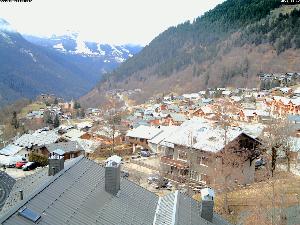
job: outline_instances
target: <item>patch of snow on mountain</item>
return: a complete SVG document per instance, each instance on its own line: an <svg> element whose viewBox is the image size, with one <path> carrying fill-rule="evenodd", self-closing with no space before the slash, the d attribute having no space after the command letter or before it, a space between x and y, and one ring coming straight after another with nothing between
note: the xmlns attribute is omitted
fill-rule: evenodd
<svg viewBox="0 0 300 225"><path fill-rule="evenodd" d="M119 63L121 63L125 61L125 59L120 57L115 57L115 60Z"/></svg>
<svg viewBox="0 0 300 225"><path fill-rule="evenodd" d="M130 53L130 51L123 46L120 46L123 52Z"/></svg>
<svg viewBox="0 0 300 225"><path fill-rule="evenodd" d="M134 56L131 54L128 55L130 58Z"/></svg>
<svg viewBox="0 0 300 225"><path fill-rule="evenodd" d="M102 62L106 63L110 63L110 60L105 60Z"/></svg>
<svg viewBox="0 0 300 225"><path fill-rule="evenodd" d="M100 55L105 56L106 52L105 51L101 49L100 44L100 42L97 46L98 50L100 54Z"/></svg>
<svg viewBox="0 0 300 225"><path fill-rule="evenodd" d="M15 32L17 31L13 28L11 26L8 22L3 19L0 18L0 30L7 32Z"/></svg>
<svg viewBox="0 0 300 225"><path fill-rule="evenodd" d="M22 49L21 47L20 52L29 56L30 56L34 63L35 62L36 64L37 60L34 55L30 50L27 50L23 48Z"/></svg>
<svg viewBox="0 0 300 225"><path fill-rule="evenodd" d="M13 43L10 37L8 36L10 35L8 35L4 32L0 30L0 34L3 38L8 44L13 44Z"/></svg>
<svg viewBox="0 0 300 225"><path fill-rule="evenodd" d="M78 37L76 40L76 44L77 44L75 52L77 54L84 54L91 55L96 54L92 52L86 45L84 41L85 40L83 40Z"/></svg>
<svg viewBox="0 0 300 225"><path fill-rule="evenodd" d="M60 44L53 45L53 48L57 49L55 50L59 50L65 52L66 52L66 50L62 44L63 43L58 43Z"/></svg>
<svg viewBox="0 0 300 225"><path fill-rule="evenodd" d="M112 55L115 56L119 57L123 55L123 52L119 50L113 45L111 45L111 47L113 51L112 50Z"/></svg>

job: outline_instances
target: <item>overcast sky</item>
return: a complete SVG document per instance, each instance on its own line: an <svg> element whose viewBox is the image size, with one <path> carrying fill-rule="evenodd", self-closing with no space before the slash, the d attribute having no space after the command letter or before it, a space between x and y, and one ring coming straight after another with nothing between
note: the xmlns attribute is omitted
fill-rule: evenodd
<svg viewBox="0 0 300 225"><path fill-rule="evenodd" d="M155 37L160 33L169 27L193 19L207 11L225 0L104 0L33 0L29 3L0 3L0 17L5 19L16 29L20 32L29 34L47 36L54 34L63 34L68 30L80 32L81 37L85 40L97 41L102 43L119 44L124 44L128 43L146 45Z"/></svg>

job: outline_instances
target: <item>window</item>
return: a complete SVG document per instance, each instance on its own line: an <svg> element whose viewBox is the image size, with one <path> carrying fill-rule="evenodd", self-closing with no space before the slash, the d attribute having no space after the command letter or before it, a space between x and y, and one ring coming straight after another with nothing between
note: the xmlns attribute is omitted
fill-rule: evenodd
<svg viewBox="0 0 300 225"><path fill-rule="evenodd" d="M187 153L185 151L179 150L178 153L178 158L181 160L187 160Z"/></svg>
<svg viewBox="0 0 300 225"><path fill-rule="evenodd" d="M198 156L197 159L197 164L208 166L208 161L209 161L207 157L203 156Z"/></svg>
<svg viewBox="0 0 300 225"><path fill-rule="evenodd" d="M33 222L37 222L41 217L38 213L32 210L25 207L26 208L24 208L19 211L19 215Z"/></svg>

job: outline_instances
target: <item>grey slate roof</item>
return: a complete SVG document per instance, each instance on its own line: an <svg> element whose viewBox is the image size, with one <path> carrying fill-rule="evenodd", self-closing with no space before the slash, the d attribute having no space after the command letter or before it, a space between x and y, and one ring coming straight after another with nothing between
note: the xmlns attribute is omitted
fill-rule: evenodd
<svg viewBox="0 0 300 225"><path fill-rule="evenodd" d="M226 225L231 225L227 221L222 218L215 213L214 214L212 223L204 219L200 216L201 208L201 204L195 200L182 193L178 193L177 208L178 212L176 215L176 221L175 225L209 225L213 224Z"/></svg>
<svg viewBox="0 0 300 225"><path fill-rule="evenodd" d="M13 186L9 196L8 196L2 209L2 211L0 211L0 218L6 214L4 213L6 213L20 203L19 191L22 190L24 199L28 198L32 193L36 191L43 185L51 180L53 178L50 176L48 176L48 167L44 167L39 170L35 173L17 180L16 181ZM65 163L65 167L70 167L77 160L76 158L71 160L67 160Z"/></svg>
<svg viewBox="0 0 300 225"><path fill-rule="evenodd" d="M121 179L121 188L117 195L112 195L105 191L104 185L104 177L105 169L94 162L83 157L78 157L73 160L69 161L64 170L52 177L48 177L49 180L42 182L41 187L35 190L32 194L28 195L4 216L0 220L0 225L33 225L34 223L18 214L19 210L25 207L39 214L42 217L35 223L40 225L154 225L198 225L211 224L200 217L200 204L196 201L185 195L177 191L161 198L132 182L126 179ZM229 224L215 215L213 220L214 224Z"/></svg>
<svg viewBox="0 0 300 225"><path fill-rule="evenodd" d="M158 203L154 220L153 225L211 225L215 224L222 225L231 225L217 214L215 212L214 214L212 223L204 219L200 215L201 209L201 205L196 201L188 196L178 191L174 192L176 193L172 193L163 197L160 197Z"/></svg>
<svg viewBox="0 0 300 225"><path fill-rule="evenodd" d="M5 202L9 195L16 181L6 173L2 171L0 171L0 212L2 208L3 207Z"/></svg>
<svg viewBox="0 0 300 225"><path fill-rule="evenodd" d="M80 151L84 151L84 150L81 146L77 141L70 141L68 142L62 142L50 144L45 146L48 150L51 153L57 150L58 149L62 150L64 153Z"/></svg>
<svg viewBox="0 0 300 225"><path fill-rule="evenodd" d="M78 157L78 161L72 166L57 174L43 187L32 196L22 202L18 207L11 211L11 215L8 214L0 220L0 224L6 225L10 224L15 225L32 225L34 223L18 215L18 210L24 206L39 213L42 217L37 224L44 225L61 225L74 224L78 225L83 224L93 225L100 224L120 224L124 225L129 224L135 225L152 224L158 198L154 193L149 192L137 185L125 179L121 180L121 189L118 194L118 196L114 196L108 193L104 190L104 169L94 162L82 157Z"/></svg>

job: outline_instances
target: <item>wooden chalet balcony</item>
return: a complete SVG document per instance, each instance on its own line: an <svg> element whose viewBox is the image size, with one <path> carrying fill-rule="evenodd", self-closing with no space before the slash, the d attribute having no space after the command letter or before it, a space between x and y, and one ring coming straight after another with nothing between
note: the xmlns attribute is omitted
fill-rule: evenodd
<svg viewBox="0 0 300 225"><path fill-rule="evenodd" d="M188 169L189 167L187 163L183 161L179 160L175 160L167 156L162 156L161 158L161 162L168 165L173 166L179 169Z"/></svg>

